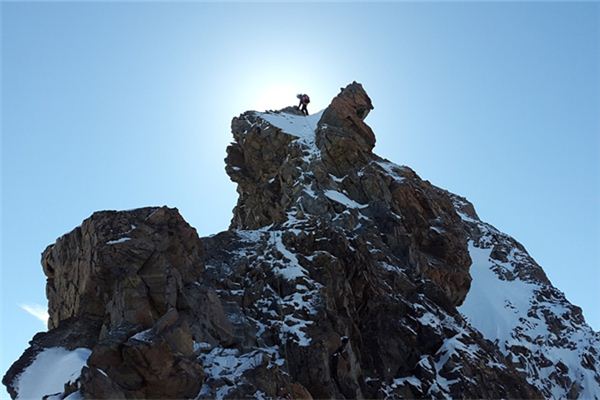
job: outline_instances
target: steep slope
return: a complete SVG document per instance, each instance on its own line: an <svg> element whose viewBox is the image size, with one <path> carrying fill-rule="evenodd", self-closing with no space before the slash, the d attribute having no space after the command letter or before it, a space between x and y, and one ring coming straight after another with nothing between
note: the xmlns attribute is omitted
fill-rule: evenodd
<svg viewBox="0 0 600 400"><path fill-rule="evenodd" d="M472 286L463 305L458 309L486 338L495 342L503 353L510 358L531 384L539 388L546 398L580 398L591 399L600 397L600 333L593 331L585 322L580 309L567 301L563 293L553 287L541 268L527 253L522 245L509 236L482 222L471 212L472 206L456 196L455 204L468 229L469 249L472 260L471 273L473 279Z"/></svg>
<svg viewBox="0 0 600 400"><path fill-rule="evenodd" d="M201 239L175 210L164 207L95 214L44 251L42 261L47 278L51 331L34 336L31 346L2 379L13 397L23 395L25 383L39 372L48 352L66 357L76 354L85 366L64 377L62 390L40 388L55 398L248 398L377 398L400 397L453 398L537 398L554 395L587 398L600 396L597 347L598 337L586 324L578 309L567 302L518 243L479 220L469 202L423 181L410 168L398 166L372 153L376 138L364 120L374 106L360 84L354 83L341 90L326 110L305 118L292 107L278 112L247 112L232 120L233 143L227 148L226 171L236 184L239 197L229 230Z"/></svg>

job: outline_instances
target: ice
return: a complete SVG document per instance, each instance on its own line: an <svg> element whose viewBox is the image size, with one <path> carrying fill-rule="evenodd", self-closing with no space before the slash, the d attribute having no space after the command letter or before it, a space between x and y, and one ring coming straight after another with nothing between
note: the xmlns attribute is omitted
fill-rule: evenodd
<svg viewBox="0 0 600 400"><path fill-rule="evenodd" d="M61 347L54 347L43 350L36 356L34 360L17 378L15 388L18 394L17 399L40 399L44 396L63 392L65 383L75 381L80 375L82 367L85 366L91 350L86 348L80 348L70 351Z"/></svg>

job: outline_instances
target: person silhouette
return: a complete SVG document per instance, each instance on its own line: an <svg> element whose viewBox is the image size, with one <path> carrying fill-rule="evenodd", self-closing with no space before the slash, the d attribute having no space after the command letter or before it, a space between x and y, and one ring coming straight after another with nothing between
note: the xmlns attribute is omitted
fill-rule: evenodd
<svg viewBox="0 0 600 400"><path fill-rule="evenodd" d="M310 103L310 99L308 95L306 94L298 94L297 97L299 99L299 103L298 107L300 110L304 115L308 115L307 105Z"/></svg>

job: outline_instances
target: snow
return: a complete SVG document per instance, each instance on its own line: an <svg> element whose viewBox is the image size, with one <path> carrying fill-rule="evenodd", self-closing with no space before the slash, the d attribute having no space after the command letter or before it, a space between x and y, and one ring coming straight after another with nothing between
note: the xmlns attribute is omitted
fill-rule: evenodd
<svg viewBox="0 0 600 400"><path fill-rule="evenodd" d="M324 192L325 196L332 200L344 205L349 208L364 208L369 205L361 204L349 198L344 194L334 190L325 190Z"/></svg>
<svg viewBox="0 0 600 400"><path fill-rule="evenodd" d="M391 386L395 387L400 385L409 384L421 390L422 389L421 384L422 386L420 379L414 376L407 376L409 377L395 378Z"/></svg>
<svg viewBox="0 0 600 400"><path fill-rule="evenodd" d="M309 154L302 159L306 162L310 162L311 157L317 157L321 154L316 144L316 132L318 123L324 110L308 116L297 115L280 112L269 112L263 113L257 112L256 115L270 124L281 129L285 133L298 137L297 141L304 146L304 148Z"/></svg>
<svg viewBox="0 0 600 400"><path fill-rule="evenodd" d="M131 238L129 237L123 237L121 238L116 240L112 240L105 243L109 245L121 243L131 240Z"/></svg>
<svg viewBox="0 0 600 400"><path fill-rule="evenodd" d="M292 337L293 341L297 343L300 346L307 346L311 344L311 339L302 329L306 328L314 322L312 321L305 320L292 316L294 315L284 315L284 322L281 326L281 331L282 333ZM285 335L281 338L285 341L286 338Z"/></svg>
<svg viewBox="0 0 600 400"><path fill-rule="evenodd" d="M295 250L286 246L284 232L287 234L301 231L302 230L290 227L302 222L294 216L292 212L288 212L288 221L284 224L286 231L274 230L272 225L263 227L258 230L236 230L237 234L247 246L236 250L236 256L246 258L251 257L257 265L265 265L274 273L286 280L295 283L295 290L283 297L272 289L274 299L278 304L279 313L271 309L269 304L260 304L256 305L265 321L249 317L256 325L258 330L257 336L260 337L264 333L268 326L274 326L278 328L281 343L292 342L300 346L307 346L312 342L305 329L315 323L309 317L316 314L319 304L321 285L310 278L308 271L300 263L300 255L295 253ZM259 244L264 240L268 240L268 250L262 247L254 248L254 244ZM302 255L302 261L306 262L313 258ZM231 295L232 290L226 292ZM309 191L313 189L306 187Z"/></svg>
<svg viewBox="0 0 600 400"><path fill-rule="evenodd" d="M229 349L218 347L207 353L200 356L207 380L206 382L223 379L230 382L239 382L245 371L259 367L262 363L265 352L257 350L244 354L240 354L238 349ZM218 388L214 396L215 399L223 399L234 387L227 384ZM205 396L210 396L209 387L205 382L199 394Z"/></svg>
<svg viewBox="0 0 600 400"><path fill-rule="evenodd" d="M389 263L382 261L378 263L383 269L384 269L391 272L403 272L401 268L397 266L389 264Z"/></svg>
<svg viewBox="0 0 600 400"><path fill-rule="evenodd" d="M152 328L145 330L137 333L130 338L132 339L147 343L151 343L153 335Z"/></svg>
<svg viewBox="0 0 600 400"><path fill-rule="evenodd" d="M442 234L446 231L443 228L434 226L432 226L431 225L430 230L432 230L439 234Z"/></svg>
<svg viewBox="0 0 600 400"><path fill-rule="evenodd" d="M397 181L403 181L404 177L401 176L399 172L404 168L400 166L393 163L389 161L385 160L386 161L375 161L375 163L381 167L391 176Z"/></svg>
<svg viewBox="0 0 600 400"><path fill-rule="evenodd" d="M600 398L600 385L594 378L594 371L583 367L580 359L589 346L598 346L599 342L594 332L586 325L571 325L571 321L565 320L563 316L569 312L565 298L558 295L539 298L538 293L544 289L548 293L554 290L539 282L522 280L515 272L515 265L535 267L527 254L519 249L512 248L506 262L489 258L492 248L479 248L470 240L468 247L472 262L470 273L473 278L470 289L464 302L459 309L473 327L477 329L488 339L497 343L501 351L507 356L515 361L524 362L523 371L528 375L527 379L529 383L539 388L546 396L554 398L565 398L569 389L556 379L556 365L561 362L569 368L563 375L583 386L579 398ZM506 238L486 224L478 223L478 227L485 234L479 241L479 246L490 246L493 241ZM547 359L551 364L543 368L533 359L519 359L512 351L512 346L524 347L530 350L533 357ZM549 329L545 316L560 320L566 326L560 333L560 337ZM506 274L511 280L500 278ZM493 236L492 231L500 236Z"/></svg>
<svg viewBox="0 0 600 400"><path fill-rule="evenodd" d="M423 315L418 318L418 321L423 325L429 326L435 329L441 326L441 322L439 318L437 316L430 312L425 312Z"/></svg>
<svg viewBox="0 0 600 400"><path fill-rule="evenodd" d="M271 113L257 113L258 116L272 125L277 127L286 133L305 139L314 139L314 135L317 127L317 123L321 118L323 111L307 116L291 114L281 112Z"/></svg>
<svg viewBox="0 0 600 400"><path fill-rule="evenodd" d="M282 275L285 279L289 280L293 280L297 278L303 277L308 275L307 271L301 266L296 255L287 249L283 242L282 237L282 231L274 231L276 232L271 232L271 236L275 245L277 250L290 262L283 267L274 267L275 271Z"/></svg>
<svg viewBox="0 0 600 400"><path fill-rule="evenodd" d="M43 350L39 353L33 361L17 378L15 389L18 394L17 399L40 399L46 395L61 393L63 392L65 383L75 381L80 375L82 367L85 366L91 350L86 348L80 348L70 351L61 347L54 347Z"/></svg>
<svg viewBox="0 0 600 400"><path fill-rule="evenodd" d="M312 183L309 185L305 185L304 189L302 190L306 193L311 197L314 199L318 198L317 194L315 192L312 188ZM288 218L289 220L289 217Z"/></svg>
<svg viewBox="0 0 600 400"><path fill-rule="evenodd" d="M76 390L78 391L72 393L66 397L63 398L63 392L59 393L46 397L46 400L84 400L83 396L79 390Z"/></svg>
<svg viewBox="0 0 600 400"><path fill-rule="evenodd" d="M206 354L201 356L203 362L205 373L210 377L214 378L223 377L227 377L233 380L242 375L244 371L255 368L262 363L263 353L256 351L249 353L240 355L238 349L230 349L218 347Z"/></svg>
<svg viewBox="0 0 600 400"><path fill-rule="evenodd" d="M210 343L206 342L194 342L193 347L194 345L194 351L196 351L209 350L212 346Z"/></svg>
<svg viewBox="0 0 600 400"><path fill-rule="evenodd" d="M457 209L455 210L461 219L466 222L477 223L478 221L472 218L463 212Z"/></svg>
<svg viewBox="0 0 600 400"><path fill-rule="evenodd" d="M471 287L463 304L459 307L459 311L466 316L469 322L487 338L499 340L501 344L513 342L512 333L515 327L521 325L520 318L527 315L536 286L519 280L509 281L501 280L491 268L493 264L489 258L492 248L484 249L475 247L471 240L468 247L472 262L470 272L472 279Z"/></svg>
<svg viewBox="0 0 600 400"><path fill-rule="evenodd" d="M334 182L338 183L342 183L344 180L344 179L347 175L343 176L345 177L339 178L331 174L329 174L329 176Z"/></svg>
<svg viewBox="0 0 600 400"><path fill-rule="evenodd" d="M282 302L293 304L297 310L306 310L308 313L313 315L317 313L317 312L313 304L309 301L304 300L304 296L308 293L311 295L315 295L310 292L306 286L302 285L296 285L296 291L289 295L284 298Z"/></svg>
<svg viewBox="0 0 600 400"><path fill-rule="evenodd" d="M476 358L476 354L479 348L476 344L466 344L460 339L468 339L468 334L464 331L462 331L450 338L446 339L435 355L440 357L435 364L437 370L441 371L452 355L459 353L464 356L468 356L472 359Z"/></svg>
<svg viewBox="0 0 600 400"><path fill-rule="evenodd" d="M264 229L256 230L236 230L236 233L240 238L243 242L250 243L257 243L261 238L263 234L270 226Z"/></svg>
<svg viewBox="0 0 600 400"><path fill-rule="evenodd" d="M255 400L266 400L270 398L263 392L257 389L253 396Z"/></svg>
<svg viewBox="0 0 600 400"><path fill-rule="evenodd" d="M465 207L469 204L464 201L456 196L452 196L452 199L454 206L456 212L462 220L466 222L478 224L480 227L485 225L481 224L479 220L474 219L466 214L462 211L461 211L463 207Z"/></svg>

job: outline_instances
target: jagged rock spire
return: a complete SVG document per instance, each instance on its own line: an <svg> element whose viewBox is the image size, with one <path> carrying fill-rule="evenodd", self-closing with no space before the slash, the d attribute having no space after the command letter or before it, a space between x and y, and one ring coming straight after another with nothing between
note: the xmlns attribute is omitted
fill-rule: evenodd
<svg viewBox="0 0 600 400"><path fill-rule="evenodd" d="M344 175L349 171L357 166L368 162L372 157L372 150L375 144L375 136L371 128L363 121L373 108L371 100L360 83L354 82L346 87L334 98L329 106L325 109L319 122L316 134L317 138L316 142L324 155L324 159L331 169L335 169L338 175Z"/></svg>
<svg viewBox="0 0 600 400"><path fill-rule="evenodd" d="M327 180L330 173L339 176L350 170L366 163L374 157L371 151L375 143L375 137L371 129L363 120L373 107L370 99L360 84L355 82L342 89L325 110L307 117L290 107L274 112L261 113L252 111L245 113L232 120L232 130L235 141L227 149L226 170L232 180L238 184L239 201L234 213L232 227L254 228L280 222L285 219L286 209L296 202L303 192L293 189L300 183L311 184L317 180Z"/></svg>

